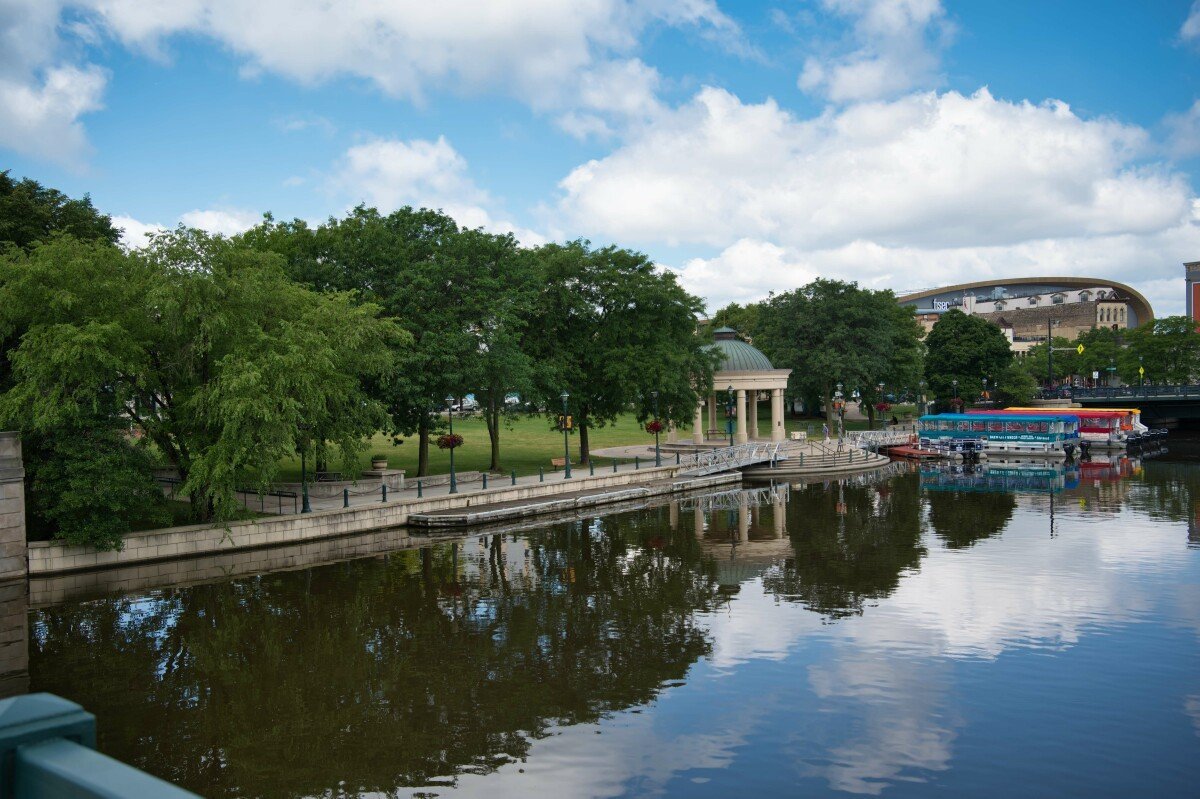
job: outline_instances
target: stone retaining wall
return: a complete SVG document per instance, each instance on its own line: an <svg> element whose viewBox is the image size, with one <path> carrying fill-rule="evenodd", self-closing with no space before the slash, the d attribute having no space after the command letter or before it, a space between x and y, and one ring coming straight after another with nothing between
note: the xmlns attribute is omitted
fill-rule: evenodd
<svg viewBox="0 0 1200 799"><path fill-rule="evenodd" d="M0 581L23 578L26 573L26 533L23 486L24 476L20 438L16 432L0 432Z"/></svg>
<svg viewBox="0 0 1200 799"><path fill-rule="evenodd" d="M678 469L674 465L563 481L491 488L487 491L476 491L339 509L234 522L225 527L194 525L130 533L121 551L99 552L92 547L70 546L57 542L30 542L28 546L28 572L32 576L119 566L305 541L404 525L410 514L470 507L474 505L517 501L568 493L653 482L673 476Z"/></svg>

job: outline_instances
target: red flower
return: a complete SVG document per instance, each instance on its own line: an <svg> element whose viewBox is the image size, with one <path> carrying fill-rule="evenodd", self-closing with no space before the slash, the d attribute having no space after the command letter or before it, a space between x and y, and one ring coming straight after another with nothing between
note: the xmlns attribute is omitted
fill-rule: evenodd
<svg viewBox="0 0 1200 799"><path fill-rule="evenodd" d="M656 419L646 423L645 429L648 433L655 434L661 433L665 428L662 422Z"/></svg>
<svg viewBox="0 0 1200 799"><path fill-rule="evenodd" d="M463 445L464 441L462 436L458 434L446 434L438 437L436 443L440 449L453 449Z"/></svg>

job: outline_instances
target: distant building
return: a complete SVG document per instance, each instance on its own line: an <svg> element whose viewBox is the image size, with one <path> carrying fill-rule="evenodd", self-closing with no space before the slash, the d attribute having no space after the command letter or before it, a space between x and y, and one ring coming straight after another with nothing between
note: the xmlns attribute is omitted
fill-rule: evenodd
<svg viewBox="0 0 1200 799"><path fill-rule="evenodd" d="M1103 326L1116 330L1136 327L1154 320L1153 311L1145 297L1127 285L1097 278L1067 277L1036 277L1003 279L962 284L908 294L897 298L901 304L915 308L918 320L928 332L945 311L956 309L968 314L981 316L999 326L1017 354L1022 355L1038 342L1045 340L1048 320L1054 323L1054 335L1073 339L1083 332ZM1200 261L1189 271L1189 293L1191 279L1200 283ZM1200 293L1195 306L1200 314Z"/></svg>
<svg viewBox="0 0 1200 799"><path fill-rule="evenodd" d="M1195 321L1200 322L1200 261L1184 263L1186 287L1186 315Z"/></svg>

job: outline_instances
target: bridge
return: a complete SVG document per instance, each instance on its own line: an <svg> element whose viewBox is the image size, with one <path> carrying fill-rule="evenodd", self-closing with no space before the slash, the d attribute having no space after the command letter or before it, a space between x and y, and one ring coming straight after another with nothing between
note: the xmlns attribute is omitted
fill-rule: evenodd
<svg viewBox="0 0 1200 799"><path fill-rule="evenodd" d="M680 462L684 467L678 474L688 476L699 476L740 469L757 464L772 463L787 458L784 443L774 442L751 442L707 451L683 457Z"/></svg>
<svg viewBox="0 0 1200 799"><path fill-rule="evenodd" d="M1140 408L1144 422L1152 426L1170 420L1183 420L1200 419L1200 385L1153 385L1087 388L1078 388L1070 390L1070 399L1085 407L1119 407Z"/></svg>

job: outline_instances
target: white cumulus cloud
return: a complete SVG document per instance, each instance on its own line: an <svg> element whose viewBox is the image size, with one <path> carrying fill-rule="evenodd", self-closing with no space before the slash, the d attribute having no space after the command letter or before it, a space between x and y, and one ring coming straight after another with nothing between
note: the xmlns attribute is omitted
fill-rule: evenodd
<svg viewBox="0 0 1200 799"><path fill-rule="evenodd" d="M558 227L650 249L660 245L716 249L718 254L683 263L685 283L715 304L790 289L819 274L900 289L996 275L1090 272L1133 283L1178 276L1181 262L1200 254L1200 236L1193 193L1184 177L1161 163L1146 162L1155 150L1145 129L1107 119L1085 119L1057 100L1040 104L999 100L983 89L972 95L921 93L886 102L861 103L800 120L774 102L746 103L722 89L703 88L690 103L660 114L608 155L577 167L561 181Z"/></svg>
<svg viewBox="0 0 1200 799"><path fill-rule="evenodd" d="M1195 0L1191 8L1188 16L1182 26L1180 32L1180 37L1185 41L1189 41L1193 42L1200 41L1200 0Z"/></svg>
<svg viewBox="0 0 1200 799"><path fill-rule="evenodd" d="M330 179L330 186L336 193L349 198L350 204L364 203L386 213L406 205L439 209L455 219L459 225L470 228L481 227L499 233L513 233L524 245L544 244L545 238L534 231L518 227L511 222L495 216L496 201L471 178L466 161L443 136L434 141L422 140L374 139L352 147L342 157Z"/></svg>
<svg viewBox="0 0 1200 799"><path fill-rule="evenodd" d="M198 209L187 212L181 215L180 222L188 227L198 228L208 232L227 236L231 236L244 231L256 225L262 221L262 214L250 210L231 208L220 208L216 209Z"/></svg>
<svg viewBox="0 0 1200 799"><path fill-rule="evenodd" d="M798 82L801 89L822 94L837 102L879 99L918 88L927 88L937 80L941 50L953 29L948 22L940 0L821 0L827 12L852 20L854 48L849 51L814 55L807 58Z"/></svg>

